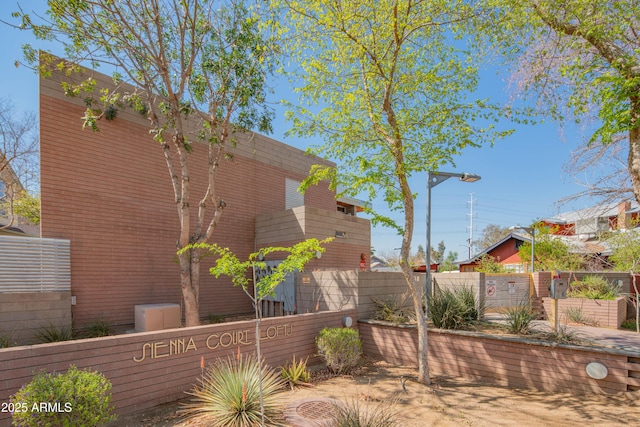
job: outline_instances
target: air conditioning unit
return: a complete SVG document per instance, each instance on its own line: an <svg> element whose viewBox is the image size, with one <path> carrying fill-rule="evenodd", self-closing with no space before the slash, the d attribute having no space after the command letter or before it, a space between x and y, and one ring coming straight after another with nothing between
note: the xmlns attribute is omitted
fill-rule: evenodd
<svg viewBox="0 0 640 427"><path fill-rule="evenodd" d="M135 305L135 331L138 332L152 331L175 328L179 328L181 317L180 306L177 304L153 304Z"/></svg>

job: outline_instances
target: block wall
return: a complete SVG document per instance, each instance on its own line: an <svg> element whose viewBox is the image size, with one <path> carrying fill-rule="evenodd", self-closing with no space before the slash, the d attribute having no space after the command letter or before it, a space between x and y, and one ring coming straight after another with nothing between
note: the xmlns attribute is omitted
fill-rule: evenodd
<svg viewBox="0 0 640 427"><path fill-rule="evenodd" d="M71 293L66 291L28 292L0 293L0 332L8 335L13 345L33 344L39 342L34 334L41 332L50 327L66 328L70 330L72 321L71 312Z"/></svg>
<svg viewBox="0 0 640 427"><path fill-rule="evenodd" d="M358 318L370 318L376 307L371 297L384 298L406 296L406 306L412 306L412 301L408 293L407 285L401 273L395 272L372 272L353 270L346 271L318 271L299 273L296 279L297 287L296 299L299 312L312 312L319 310L358 309Z"/></svg>

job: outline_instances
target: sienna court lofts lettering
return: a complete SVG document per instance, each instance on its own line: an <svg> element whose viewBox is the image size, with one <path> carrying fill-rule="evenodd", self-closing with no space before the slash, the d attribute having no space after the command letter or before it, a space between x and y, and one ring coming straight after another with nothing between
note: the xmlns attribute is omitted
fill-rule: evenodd
<svg viewBox="0 0 640 427"><path fill-rule="evenodd" d="M198 352L198 347L213 350L235 346L253 344L253 329L226 332L208 335L204 341L198 344L193 337L186 337L160 341L150 342L142 344L140 355L133 357L133 361L138 363L148 359L155 359L173 356L177 356L191 352ZM292 335L292 324L285 324L270 326L261 331L260 340L263 341Z"/></svg>

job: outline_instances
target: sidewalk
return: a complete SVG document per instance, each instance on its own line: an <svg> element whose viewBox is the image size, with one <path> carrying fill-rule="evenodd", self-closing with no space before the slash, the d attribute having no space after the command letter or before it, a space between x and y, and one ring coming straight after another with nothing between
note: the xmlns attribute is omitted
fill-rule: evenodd
<svg viewBox="0 0 640 427"><path fill-rule="evenodd" d="M640 334L634 331L626 330L604 328L589 326L578 326L561 324L561 326L566 327L568 331L574 334L579 338L587 341L591 341L603 346L627 352L637 353L640 358ZM546 320L534 320L531 325L531 331L548 332L552 330L550 322ZM501 314L491 313L485 316L483 320L496 323L505 323L504 319Z"/></svg>

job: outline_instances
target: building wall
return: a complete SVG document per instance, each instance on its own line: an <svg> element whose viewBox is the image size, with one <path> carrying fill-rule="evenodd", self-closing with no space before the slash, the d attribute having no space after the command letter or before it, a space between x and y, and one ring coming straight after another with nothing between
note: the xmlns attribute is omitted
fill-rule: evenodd
<svg viewBox="0 0 640 427"><path fill-rule="evenodd" d="M39 343L35 335L51 327L71 329L72 320L71 313L71 293L67 291L48 291L46 292L22 292L0 293L0 334L6 334L10 339L12 345L19 344L23 345Z"/></svg>
<svg viewBox="0 0 640 427"><path fill-rule="evenodd" d="M320 259L308 263L307 270L311 270L328 265L337 269L358 269L362 252L367 255L370 251L370 224L368 220L337 212L335 209L331 211L308 206L301 206L289 210L260 215L256 219L256 243L258 247L271 246L282 246L286 247L308 238L316 238L320 240L330 237L334 240L325 246L327 250ZM335 237L339 231L343 237ZM273 259L277 259L278 255L274 254ZM369 257L367 256L367 266L369 265Z"/></svg>
<svg viewBox="0 0 640 427"><path fill-rule="evenodd" d="M185 392L191 389L201 375L201 361L208 365L220 358L235 357L239 351L243 354L253 354L255 350L255 321L242 321L211 325L48 344L0 349L0 402L8 402L10 396L42 369L48 372L62 372L74 363L78 368L96 370L105 375L112 383L112 400L118 414L122 415L184 398ZM262 355L267 363L274 368L286 364L295 355L298 361L310 356L310 362L317 362L315 339L320 330L326 327L341 327L343 317L349 316L357 320L355 310L347 310L263 319L261 323L261 345ZM9 426L11 414L6 411L0 411L0 427Z"/></svg>
<svg viewBox="0 0 640 427"><path fill-rule="evenodd" d="M100 121L100 131L82 130L81 118L86 108L82 98L66 98L60 88L60 75L54 73L53 77L41 80L40 97L42 236L71 239L72 292L77 302L73 315L77 326L100 318L115 324L133 324L135 304L181 303L182 297L179 282L179 269L175 254L179 228L174 196L166 164L160 146L149 136L147 119L134 112L120 111L113 121ZM285 210L285 178L304 180L311 165L323 162L294 148L257 134L238 136L237 147L230 149L234 159L222 163L216 179L216 192L227 204L212 241L229 248L242 258L255 249L255 219L258 215ZM251 312L250 300L227 279L215 280L206 273L212 261L204 258L201 272L200 315ZM192 216L191 221L195 223L195 207L204 193L206 178L206 146L196 142L189 156ZM336 211L335 194L324 185L310 188L304 196L305 206ZM98 86L109 85L110 78L96 73ZM328 261L320 260L319 266L330 267Z"/></svg>

